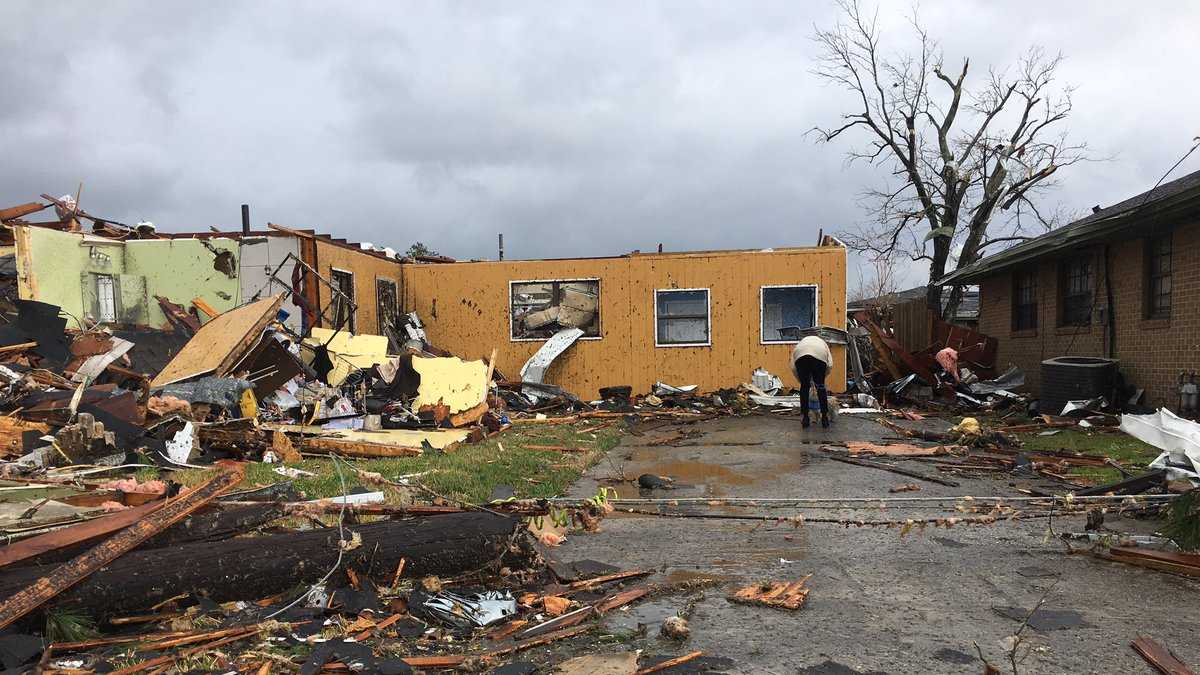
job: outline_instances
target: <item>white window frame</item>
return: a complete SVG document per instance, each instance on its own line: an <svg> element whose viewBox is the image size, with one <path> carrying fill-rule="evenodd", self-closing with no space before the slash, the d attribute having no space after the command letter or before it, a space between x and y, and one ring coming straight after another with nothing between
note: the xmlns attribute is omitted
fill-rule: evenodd
<svg viewBox="0 0 1200 675"><path fill-rule="evenodd" d="M653 290L652 299L654 310L654 324L655 348L692 347L712 347L711 295L711 288L665 288ZM658 305L657 301L659 293L684 292L695 292L704 290L706 303L706 319L708 340L704 342L682 343L661 343L659 336L659 324Z"/></svg>
<svg viewBox="0 0 1200 675"><path fill-rule="evenodd" d="M578 341L597 341L603 339L603 287L602 280L598 277L591 278L534 279L509 280L508 302L507 306L508 310L510 342L544 342L551 338L520 338L514 337L514 327L512 310L513 286L517 284L595 282L598 293L598 336L581 336Z"/></svg>
<svg viewBox="0 0 1200 675"><path fill-rule="evenodd" d="M767 340L764 333L765 303L765 290L781 288L814 288L814 309L813 313L814 327L820 325L819 311L820 307L820 289L818 284L781 284L760 286L760 295L759 302L760 313L759 324L761 345L796 345L800 340Z"/></svg>

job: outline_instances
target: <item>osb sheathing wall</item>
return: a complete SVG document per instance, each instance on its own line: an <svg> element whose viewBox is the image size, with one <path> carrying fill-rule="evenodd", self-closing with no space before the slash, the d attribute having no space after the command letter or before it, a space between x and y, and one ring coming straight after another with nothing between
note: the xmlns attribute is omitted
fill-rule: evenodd
<svg viewBox="0 0 1200 675"><path fill-rule="evenodd" d="M486 357L494 347L498 350L497 367L506 377L517 380L521 366L544 342L510 340L509 281L600 278L601 339L581 339L554 362L545 379L586 398L598 397L599 387L628 384L637 392L647 392L656 380L678 385L698 384L702 390L712 390L748 381L754 368L761 366L783 378L787 386L798 386L788 364L793 343L761 344L759 299L762 286L816 284L818 288L818 315L821 325L845 328L846 252L840 246L772 251L634 255L622 258L403 265L404 311L417 311L425 322L430 343L469 359ZM711 346L698 347L655 347L654 290L674 288L710 288L711 318ZM832 391L845 390L845 347L834 346L834 366L827 380Z"/></svg>
<svg viewBox="0 0 1200 675"><path fill-rule="evenodd" d="M354 298L357 308L355 316L355 332L359 334L380 334L376 296L377 279L387 279L396 284L399 293L401 270L398 262L315 238L316 267L326 279L332 281L332 273L335 269L353 273ZM319 305L325 309L331 301L330 288L320 284L317 291Z"/></svg>

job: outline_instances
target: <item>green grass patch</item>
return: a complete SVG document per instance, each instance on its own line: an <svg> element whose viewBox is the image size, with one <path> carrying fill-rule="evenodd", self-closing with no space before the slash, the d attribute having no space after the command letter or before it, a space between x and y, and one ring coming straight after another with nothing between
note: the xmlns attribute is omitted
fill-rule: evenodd
<svg viewBox="0 0 1200 675"><path fill-rule="evenodd" d="M1161 453L1159 449L1121 432L1100 432L1077 428L1065 428L1050 436L1040 436L1036 432L1017 434L1026 452L1033 453L1063 450L1089 455L1114 459L1132 472L1142 470ZM1070 474L1089 483L1099 484L1119 480L1122 476L1116 469L1105 467L1075 467Z"/></svg>
<svg viewBox="0 0 1200 675"><path fill-rule="evenodd" d="M552 497L560 495L608 450L618 443L624 428L622 422L588 433L599 423L593 421L571 424L536 424L513 427L497 437L475 444L463 444L447 453L398 458L345 460L355 468L378 473L390 481L409 474L426 473L417 480L434 491L446 496L475 503L487 502L496 486L510 485L520 498ZM295 480L295 485L309 499L334 497L342 492L341 478L349 491L360 486L373 490L344 467L340 480L331 458L307 458L301 462L287 465L317 474ZM248 463L241 490L291 480L274 472L277 464ZM191 469L172 473L170 478L185 485L197 485L211 476L211 470ZM531 445L582 447L584 452L560 452L527 449ZM155 470L139 471L141 481L155 476Z"/></svg>

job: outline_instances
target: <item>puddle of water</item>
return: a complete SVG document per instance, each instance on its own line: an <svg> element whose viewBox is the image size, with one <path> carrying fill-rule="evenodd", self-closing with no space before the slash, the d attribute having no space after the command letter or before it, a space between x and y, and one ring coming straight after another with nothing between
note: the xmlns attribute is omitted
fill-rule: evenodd
<svg viewBox="0 0 1200 675"><path fill-rule="evenodd" d="M677 584L711 582L717 582L722 583L739 578L735 575L727 574L721 574L688 569L674 569L666 575L666 582L669 584Z"/></svg>

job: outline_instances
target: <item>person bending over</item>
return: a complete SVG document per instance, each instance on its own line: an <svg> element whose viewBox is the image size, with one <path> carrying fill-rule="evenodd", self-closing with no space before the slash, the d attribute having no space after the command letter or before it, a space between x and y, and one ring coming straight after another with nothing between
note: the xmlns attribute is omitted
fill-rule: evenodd
<svg viewBox="0 0 1200 675"><path fill-rule="evenodd" d="M832 355L826 342L817 336L806 336L794 347L791 357L795 374L800 383L800 394L803 407L802 425L805 429L810 426L809 405L810 386L815 385L820 407L822 428L829 428L830 424L827 390L825 384L825 378L832 365Z"/></svg>

